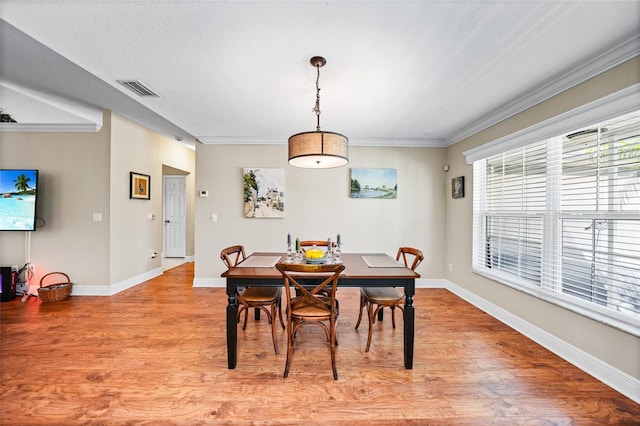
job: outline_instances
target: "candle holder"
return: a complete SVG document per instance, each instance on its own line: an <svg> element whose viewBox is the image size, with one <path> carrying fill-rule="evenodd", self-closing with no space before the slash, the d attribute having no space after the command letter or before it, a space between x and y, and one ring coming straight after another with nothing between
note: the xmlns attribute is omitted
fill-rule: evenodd
<svg viewBox="0 0 640 426"><path fill-rule="evenodd" d="M333 255L334 263L338 264L341 263L342 263L341 254L341 243L337 243L335 248L333 251Z"/></svg>
<svg viewBox="0 0 640 426"><path fill-rule="evenodd" d="M293 251L291 242L290 241L287 245L286 259L285 263L293 263L294 259L294 253Z"/></svg>
<svg viewBox="0 0 640 426"><path fill-rule="evenodd" d="M325 256L325 262L323 263L329 264L333 264L334 262L334 253L333 244L331 239L330 237L327 241L327 250Z"/></svg>

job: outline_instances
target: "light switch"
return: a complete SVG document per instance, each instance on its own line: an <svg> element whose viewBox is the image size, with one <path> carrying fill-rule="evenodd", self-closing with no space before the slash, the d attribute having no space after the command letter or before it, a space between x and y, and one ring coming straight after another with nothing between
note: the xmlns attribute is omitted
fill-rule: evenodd
<svg viewBox="0 0 640 426"><path fill-rule="evenodd" d="M211 216L211 221L213 222L217 222L218 218L217 214L216 213L212 213Z"/></svg>
<svg viewBox="0 0 640 426"><path fill-rule="evenodd" d="M150 222L151 221L155 220L155 214L151 213L150 213L147 214L147 218Z"/></svg>
<svg viewBox="0 0 640 426"><path fill-rule="evenodd" d="M100 213L93 213L93 221L96 222L101 222L102 220L102 214Z"/></svg>

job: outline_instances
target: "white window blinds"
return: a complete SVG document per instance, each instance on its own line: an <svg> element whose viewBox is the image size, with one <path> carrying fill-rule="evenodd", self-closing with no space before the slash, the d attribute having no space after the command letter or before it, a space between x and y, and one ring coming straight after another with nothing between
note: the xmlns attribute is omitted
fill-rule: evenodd
<svg viewBox="0 0 640 426"><path fill-rule="evenodd" d="M579 309L581 313L602 315L620 320L637 328L640 323L640 112L635 112L558 137L552 138L474 162L474 242L473 265L475 271L514 286Z"/></svg>

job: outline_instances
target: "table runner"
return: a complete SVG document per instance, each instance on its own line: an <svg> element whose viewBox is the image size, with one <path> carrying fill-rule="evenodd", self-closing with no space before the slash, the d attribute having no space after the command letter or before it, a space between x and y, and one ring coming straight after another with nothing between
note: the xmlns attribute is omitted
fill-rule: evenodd
<svg viewBox="0 0 640 426"><path fill-rule="evenodd" d="M271 268L275 266L278 262L282 256L275 255L277 256L271 256L253 255L248 258L244 261L237 265L237 267L244 267Z"/></svg>
<svg viewBox="0 0 640 426"><path fill-rule="evenodd" d="M368 255L366 256L362 256L362 258L367 265L372 268L389 268L393 267L394 268L402 267L406 266L402 264L390 257L385 255Z"/></svg>

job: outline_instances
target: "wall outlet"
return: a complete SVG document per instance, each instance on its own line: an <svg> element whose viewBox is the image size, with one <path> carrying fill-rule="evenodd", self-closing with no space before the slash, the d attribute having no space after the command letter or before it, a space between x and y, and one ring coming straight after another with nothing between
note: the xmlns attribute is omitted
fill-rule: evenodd
<svg viewBox="0 0 640 426"><path fill-rule="evenodd" d="M453 265L451 264L448 265L448 270L449 272L453 272Z"/></svg>
<svg viewBox="0 0 640 426"><path fill-rule="evenodd" d="M11 268L12 271L17 272L19 268L18 265L12 265Z"/></svg>

